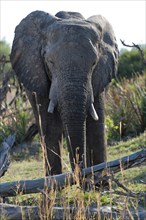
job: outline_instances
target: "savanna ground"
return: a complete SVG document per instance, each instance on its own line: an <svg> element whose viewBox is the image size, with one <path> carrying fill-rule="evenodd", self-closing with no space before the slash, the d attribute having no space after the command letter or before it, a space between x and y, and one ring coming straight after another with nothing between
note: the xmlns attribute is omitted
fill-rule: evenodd
<svg viewBox="0 0 146 220"><path fill-rule="evenodd" d="M72 206L81 208L89 206L93 207L97 207L108 206L119 212L123 210L130 212L144 210L146 206L146 195L142 195L144 191L146 194L145 182L146 184L146 167L144 163L143 165L133 168L124 171L121 166L121 172L114 175L114 178L118 179L125 187L135 193L135 197L129 196L128 192L118 186L115 182L111 182L110 190L109 191L101 189L93 189L89 192L85 192L80 188L75 186L69 186L60 192L52 191L48 194L48 200L51 201L51 205L67 207ZM27 143L18 148L18 147L13 149L12 158L12 162L6 174L1 178L1 182L16 181L28 179L32 179L39 178L44 176L42 155L41 151L41 147L37 141L31 144ZM116 145L108 147L108 161L111 160L122 157L142 149L146 146L146 132L138 137L129 140L125 142L121 142ZM32 194L30 195L26 195L8 198L7 197L6 202L18 205L40 205L42 198L41 194ZM70 171L70 168L66 146L63 150L63 156L64 172ZM77 215L76 219L86 219L83 213ZM120 219L124 219L122 213ZM69 219L69 215L68 218L63 219Z"/></svg>

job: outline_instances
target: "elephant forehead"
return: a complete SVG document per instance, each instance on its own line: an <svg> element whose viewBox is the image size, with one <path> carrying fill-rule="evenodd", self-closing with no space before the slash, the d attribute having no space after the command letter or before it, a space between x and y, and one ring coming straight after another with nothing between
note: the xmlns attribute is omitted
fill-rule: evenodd
<svg viewBox="0 0 146 220"><path fill-rule="evenodd" d="M61 39L66 41L73 40L79 38L87 38L95 41L95 42L99 39L99 35L98 33L91 24L85 21L81 21L71 20L72 21L66 20L67 21L62 20L64 21L57 21L55 25L52 25L52 27L50 33L53 40L53 37L55 41L61 38Z"/></svg>

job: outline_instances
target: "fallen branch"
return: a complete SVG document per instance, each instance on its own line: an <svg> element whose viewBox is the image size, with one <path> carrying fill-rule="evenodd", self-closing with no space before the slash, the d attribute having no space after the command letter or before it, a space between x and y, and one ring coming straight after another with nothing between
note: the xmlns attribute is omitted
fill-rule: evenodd
<svg viewBox="0 0 146 220"><path fill-rule="evenodd" d="M19 220L23 219L40 220L42 219L39 216L39 208L34 206L30 207L32 206L21 206L11 205L0 203L0 215L2 218L3 219L10 220L19 219Z"/></svg>
<svg viewBox="0 0 146 220"><path fill-rule="evenodd" d="M63 219L77 219L75 218L77 215L78 211L87 219L105 219L109 218L114 220L119 219L122 213L117 210L112 208L108 206L97 208L99 207L85 207L81 209L82 208L66 207L53 207L51 211L52 211L52 219L58 220ZM36 206L20 206L5 204L0 203L0 211L1 215L4 219L9 220L20 219L18 220L26 219L37 220L41 220L41 208ZM144 211L140 211L138 212L131 212L130 215L127 211L124 215L124 219L131 219L131 215L132 216L134 220L141 219L141 220L146 218L146 212Z"/></svg>
<svg viewBox="0 0 146 220"><path fill-rule="evenodd" d="M88 176L94 173L94 175L99 176L102 171L106 172L104 171L106 170L108 174L108 172L112 172L116 173L120 171L121 171L121 166L123 170L125 170L131 168L143 163L144 162L146 162L146 149L139 151L124 157L105 163L102 163L98 165L93 166L88 168L83 169L83 171L82 171L85 176Z"/></svg>
<svg viewBox="0 0 146 220"><path fill-rule="evenodd" d="M0 185L0 197L4 197L15 196L19 194L23 194L38 193L45 188L43 187L46 186L48 190L53 189L51 188L57 189L55 188L61 189L68 185L72 185L75 184L75 178L74 173L69 172L71 173L64 173L59 175L51 176L45 178L41 178L33 180L24 180L12 182L2 183ZM82 177L85 179L93 179L93 176L96 176L96 184L98 179L98 177L100 182L100 177L110 173L115 173L120 171L122 166L122 170L125 170L138 165L146 161L146 150L142 150L140 151L124 157L120 159L117 159L106 163L102 163L88 168L83 169L81 173L82 173Z"/></svg>
<svg viewBox="0 0 146 220"><path fill-rule="evenodd" d="M8 138L5 139L2 143L0 147L0 177L2 177L4 175L8 168L10 164L10 153L9 155L10 150L14 144L15 140L15 135L9 135Z"/></svg>
<svg viewBox="0 0 146 220"><path fill-rule="evenodd" d="M112 193L118 194L119 192L119 195L122 195L130 197L140 198L146 196L146 193L144 192L134 192L130 190L125 186L117 179L112 176L114 175L110 176L109 175L109 179L111 179L111 181L116 183L118 187L122 188L126 193L122 192L124 191L121 191L117 192L119 191L115 191Z"/></svg>
<svg viewBox="0 0 146 220"><path fill-rule="evenodd" d="M57 175L44 178L41 178L33 180L22 180L13 182L1 183L0 186L0 197L3 197L16 196L20 194L22 195L25 194L36 193L40 193L44 188L44 186L47 186L48 190L51 190L52 188L57 189L55 188L61 189L70 184L71 186L74 182L73 181L73 173L65 173L63 174ZM68 181L69 179L69 183Z"/></svg>

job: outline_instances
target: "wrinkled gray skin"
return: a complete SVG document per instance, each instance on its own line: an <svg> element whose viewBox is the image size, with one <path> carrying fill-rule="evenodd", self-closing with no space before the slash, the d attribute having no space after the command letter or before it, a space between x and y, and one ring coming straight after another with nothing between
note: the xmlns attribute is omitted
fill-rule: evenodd
<svg viewBox="0 0 146 220"><path fill-rule="evenodd" d="M106 161L105 119L104 112L104 90L111 80L115 77L117 69L118 53L117 45L113 30L111 26L105 18L99 15L90 17L86 21L81 14L70 12L60 12L53 16L47 13L40 11L35 11L22 20L16 28L11 55L11 59L12 65L18 77L23 84L25 88L36 118L37 123L41 127L40 132L43 136L46 144L49 163L48 169L46 174L58 174L62 172L62 168L60 150L63 132L67 138L68 148L72 169L74 169L74 163L78 162L80 166L84 167L100 163ZM39 113L41 117L41 123L38 114L38 110L37 106L39 106Z"/></svg>

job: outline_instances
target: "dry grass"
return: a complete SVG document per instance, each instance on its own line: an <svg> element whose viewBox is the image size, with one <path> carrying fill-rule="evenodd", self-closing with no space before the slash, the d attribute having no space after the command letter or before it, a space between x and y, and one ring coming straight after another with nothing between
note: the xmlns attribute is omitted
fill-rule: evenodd
<svg viewBox="0 0 146 220"><path fill-rule="evenodd" d="M108 207L109 209L116 210L119 215L119 219L126 219L124 216L129 212L129 216L132 215L132 211L138 212L140 209L143 210L146 203L145 196L137 196L133 197L127 192L116 184L114 181L110 180L110 190L106 191L102 188L93 188L89 191L85 191L80 186L84 184L80 184L79 175L79 169L77 169L75 174L78 184L71 186L69 185L61 191L55 190L53 188L48 192L44 185L44 191L39 194L23 195L25 196L20 195L14 198L8 198L6 202L19 205L34 205L39 207L40 219L44 220L47 219L53 219L53 217L57 211L54 211L54 206L63 207L64 211L60 210L60 216L63 216L59 219L104 219L101 215L100 208L104 206ZM36 178L43 177L44 174L43 169L42 156L41 153L38 160L38 155L24 160L19 155L20 161L13 161L8 171L5 176L1 178L1 182L11 181L23 179L32 179ZM141 183L141 179L146 182L145 172L146 174L146 166L142 166L125 171L121 168L121 172L113 176L116 178L125 186L130 190L136 192L141 192L145 191L145 185ZM144 134L137 138L128 142L123 142L116 146L108 148L109 159L117 158L122 155L127 154L127 149L129 145L133 146L128 151L128 153L139 150L140 145L142 148L144 142L145 134ZM63 151L65 172L70 169L67 152L64 148ZM94 208L97 210L91 214L89 211ZM106 219L114 219L113 217L109 216L105 218ZM74 207L74 209L69 210L69 207ZM119 154L119 150L121 152L122 148L122 154ZM131 217L127 218L130 219L134 219Z"/></svg>

